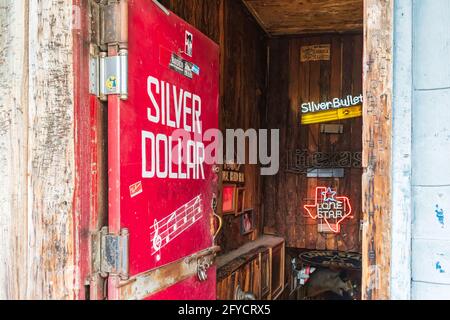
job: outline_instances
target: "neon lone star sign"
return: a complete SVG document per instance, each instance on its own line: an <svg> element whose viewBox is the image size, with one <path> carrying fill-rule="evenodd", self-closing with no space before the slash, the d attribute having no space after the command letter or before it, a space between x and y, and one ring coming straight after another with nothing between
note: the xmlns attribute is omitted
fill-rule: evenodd
<svg viewBox="0 0 450 320"><path fill-rule="evenodd" d="M351 216L352 210L349 198L344 196L336 196L337 192L330 188L324 187L316 187L315 202L313 205L304 205L304 208L311 218L315 220L319 219L324 221L328 227L330 232L336 233L340 233L340 226L342 222Z"/></svg>

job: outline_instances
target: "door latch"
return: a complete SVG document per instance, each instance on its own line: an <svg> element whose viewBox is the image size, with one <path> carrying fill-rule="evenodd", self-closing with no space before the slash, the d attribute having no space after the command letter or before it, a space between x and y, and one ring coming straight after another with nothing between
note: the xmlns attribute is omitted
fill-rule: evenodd
<svg viewBox="0 0 450 320"><path fill-rule="evenodd" d="M202 282L206 281L208 278L207 272L210 267L211 267L210 263L207 259L203 257L203 258L198 260L197 273L198 279Z"/></svg>

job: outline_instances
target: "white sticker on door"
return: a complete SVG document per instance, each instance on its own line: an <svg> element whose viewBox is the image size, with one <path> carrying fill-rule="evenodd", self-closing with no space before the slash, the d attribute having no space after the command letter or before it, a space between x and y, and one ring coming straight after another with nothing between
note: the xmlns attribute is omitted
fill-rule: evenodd
<svg viewBox="0 0 450 320"><path fill-rule="evenodd" d="M191 32L186 31L185 36L185 54L190 57L194 56L193 55L193 36Z"/></svg>

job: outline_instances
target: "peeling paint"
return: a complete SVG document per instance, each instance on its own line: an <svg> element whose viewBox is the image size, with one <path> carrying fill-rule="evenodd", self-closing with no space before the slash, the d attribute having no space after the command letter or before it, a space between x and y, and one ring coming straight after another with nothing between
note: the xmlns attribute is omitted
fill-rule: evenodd
<svg viewBox="0 0 450 320"><path fill-rule="evenodd" d="M435 267L438 272L444 274L442 273L446 273L446 272L441 265L441 263L439 260L437 263L436 261Z"/></svg>
<svg viewBox="0 0 450 320"><path fill-rule="evenodd" d="M74 119L72 35L71 24L72 5L70 1L52 0L44 1L0 0L0 102L0 183L2 187L0 195L0 299L72 299L77 296L78 277L79 271L76 267L76 241L74 234L79 229L77 212L72 209L75 182L74 165Z"/></svg>
<svg viewBox="0 0 450 320"><path fill-rule="evenodd" d="M436 217L441 225L443 229L445 225L445 219L444 210L439 207L439 205L436 205L436 211L435 209Z"/></svg>

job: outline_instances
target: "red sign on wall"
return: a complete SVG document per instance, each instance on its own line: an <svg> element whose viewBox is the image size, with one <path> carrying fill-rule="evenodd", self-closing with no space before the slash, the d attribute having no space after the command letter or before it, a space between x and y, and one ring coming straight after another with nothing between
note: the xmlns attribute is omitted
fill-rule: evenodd
<svg viewBox="0 0 450 320"><path fill-rule="evenodd" d="M110 126L116 122L118 129L110 131L110 188L120 190L120 203L116 198L110 199L110 224L119 223L121 228L129 229L129 241L130 275L134 276L161 267L212 246L211 223L212 211L211 206L212 196L216 189L217 177L211 166L211 161L205 162L205 149L208 142L203 140L203 135L208 129L218 129L219 50L217 45L194 28L171 13L167 14L152 2L144 0L129 0L129 99L119 103L119 112L110 112ZM208 282L199 282L196 276L155 295L152 299L215 299L215 272L211 268ZM111 181L116 174L121 181Z"/></svg>

